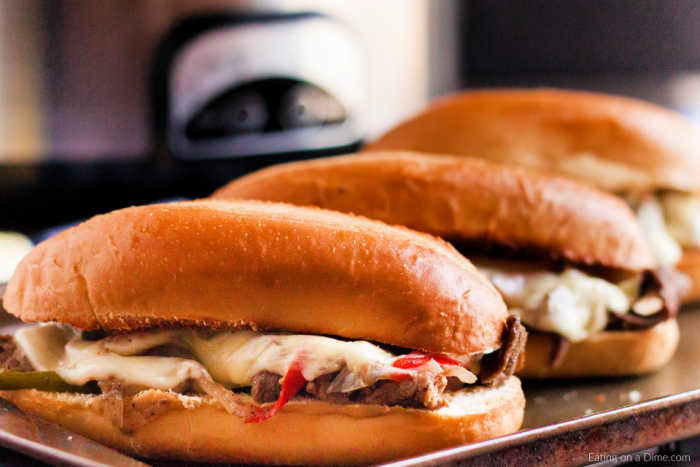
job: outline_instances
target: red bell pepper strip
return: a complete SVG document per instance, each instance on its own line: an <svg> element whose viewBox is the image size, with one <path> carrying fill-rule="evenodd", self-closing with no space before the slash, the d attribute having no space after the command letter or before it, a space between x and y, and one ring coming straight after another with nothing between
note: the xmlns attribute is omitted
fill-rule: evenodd
<svg viewBox="0 0 700 467"><path fill-rule="evenodd" d="M431 360L435 360L440 365L459 365L461 364L457 361L447 357L435 354L410 353L395 360L392 366L402 369L411 369L419 367L425 364Z"/></svg>
<svg viewBox="0 0 700 467"><path fill-rule="evenodd" d="M301 359L297 357L291 363L287 372L282 381L282 388L278 399L272 406L258 407L245 419L245 423L260 422L267 420L273 416L292 398L299 393L307 382L302 373L302 368Z"/></svg>
<svg viewBox="0 0 700 467"><path fill-rule="evenodd" d="M429 362L431 359L436 361L439 365L461 365L457 361L444 356L433 354L426 354L414 352L403 356L394 361L392 367L403 369L412 369L417 368ZM390 377L395 381L400 382L411 378L411 375L406 373L395 373Z"/></svg>

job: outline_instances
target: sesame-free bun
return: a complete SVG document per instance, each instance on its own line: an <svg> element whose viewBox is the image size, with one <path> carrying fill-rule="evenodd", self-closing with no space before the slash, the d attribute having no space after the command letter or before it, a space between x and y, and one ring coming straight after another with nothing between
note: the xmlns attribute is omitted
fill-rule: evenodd
<svg viewBox="0 0 700 467"><path fill-rule="evenodd" d="M437 100L416 116L400 124L367 146L365 150L408 150L470 156L531 167L579 178L610 191L652 191L658 189L674 189L684 191L700 191L700 135L697 129L679 114L639 100L603 94L547 89L531 90L496 90L463 92Z"/></svg>
<svg viewBox="0 0 700 467"><path fill-rule="evenodd" d="M313 208L303 208L277 203L196 201L133 207L97 216L38 245L21 261L7 287L4 298L4 308L24 321L55 321L81 329L130 330L168 326L196 326L227 329L248 326L257 329L335 335L355 339L366 339L403 347L443 353L467 354L499 349L508 314L497 290L462 256L447 243L430 236L359 217Z"/></svg>
<svg viewBox="0 0 700 467"><path fill-rule="evenodd" d="M700 248L684 248L680 262L675 266L679 271L685 274L690 278L691 288L688 293L684 296L683 303L696 303L700 302Z"/></svg>
<svg viewBox="0 0 700 467"><path fill-rule="evenodd" d="M638 330L603 331L579 342L570 343L561 363L553 368L551 364L554 340L550 334L535 332L529 332L525 351L526 355L524 366L517 374L522 378L533 378L620 376L641 374L657 370L665 365L674 354L679 342L679 329L676 319L668 319L648 329Z"/></svg>
<svg viewBox="0 0 700 467"><path fill-rule="evenodd" d="M215 200L256 199L314 206L358 214L441 236L452 241L486 242L521 249L538 249L555 258L562 258L578 263L593 264L633 271L656 267L648 246L633 213L623 200L578 182L530 170L471 158L440 156L396 151L326 158L276 165L235 180L212 195Z"/></svg>

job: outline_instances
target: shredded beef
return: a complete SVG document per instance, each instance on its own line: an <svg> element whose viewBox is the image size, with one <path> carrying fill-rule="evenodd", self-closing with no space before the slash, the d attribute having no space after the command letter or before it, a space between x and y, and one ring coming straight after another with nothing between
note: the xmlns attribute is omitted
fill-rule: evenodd
<svg viewBox="0 0 700 467"><path fill-rule="evenodd" d="M329 392L328 389L332 382L338 374L337 372L318 377L314 380L307 383L305 390L307 393L321 400L336 404L344 404L351 403L350 393L344 392Z"/></svg>
<svg viewBox="0 0 700 467"><path fill-rule="evenodd" d="M307 383L304 389L307 394L317 399L336 404L360 403L410 407L434 409L444 405L441 396L447 385L447 378L441 375L419 374L416 378L398 382L389 380L382 380L369 387L347 393L335 392L329 392L328 389L338 372L321 376ZM273 402L279 397L281 376L266 371L262 371L253 377L251 393L257 403Z"/></svg>
<svg viewBox="0 0 700 467"><path fill-rule="evenodd" d="M551 345L549 355L549 359L547 363L551 369L559 367L563 362L565 357L569 350L571 343L567 338L562 335L555 332L537 330L533 329L529 329L527 333L535 335L542 335L551 340Z"/></svg>
<svg viewBox="0 0 700 467"><path fill-rule="evenodd" d="M103 399L103 412L108 419L115 425L122 429L125 427L124 420L124 393L121 381L114 379L109 379L98 383L99 386L102 392L101 398Z"/></svg>
<svg viewBox="0 0 700 467"><path fill-rule="evenodd" d="M552 349L549 363L551 368L556 368L560 366L563 362L566 354L570 346L570 341L565 337L559 334L555 333L549 333L553 339L553 345Z"/></svg>
<svg viewBox="0 0 700 467"><path fill-rule="evenodd" d="M642 316L631 312L627 313L615 313L611 312L610 314L612 319L606 329L607 330L639 330L649 328L665 320L664 313L660 312L650 316Z"/></svg>
<svg viewBox="0 0 700 467"><path fill-rule="evenodd" d="M492 385L501 382L510 376L522 366L524 354L527 332L517 316L512 315L508 318L502 339L503 344L499 350L490 354L485 355L482 360L481 371L479 376L482 383Z"/></svg>
<svg viewBox="0 0 700 467"><path fill-rule="evenodd" d="M0 367L10 370L23 371L32 371L33 367L27 358L19 348L16 343L15 338L11 335L0 335Z"/></svg>
<svg viewBox="0 0 700 467"><path fill-rule="evenodd" d="M676 315L681 300L690 286L690 281L684 274L669 268L662 268L655 270L645 270L640 290L640 298L651 297L660 297L664 307L658 312L649 316L643 316L632 312L628 313L610 313L613 318L606 329L613 330L628 330L649 328Z"/></svg>
<svg viewBox="0 0 700 467"><path fill-rule="evenodd" d="M355 402L370 404L376 404L393 406L397 405L408 407L436 409L446 404L441 397L447 384L447 377L440 375L433 375L421 373L414 379L408 379L400 382L385 380L379 381L370 387L359 390Z"/></svg>
<svg viewBox="0 0 700 467"><path fill-rule="evenodd" d="M462 381L455 377L448 377L447 380L447 384L445 388L445 392L451 392L456 391L464 387L465 384Z"/></svg>
<svg viewBox="0 0 700 467"><path fill-rule="evenodd" d="M251 395L256 402L260 403L275 402L279 397L281 389L280 381L282 376L266 371L262 371L253 376L252 380Z"/></svg>
<svg viewBox="0 0 700 467"><path fill-rule="evenodd" d="M666 319L675 316L681 300L690 289L691 283L687 276L671 268L658 268L660 269L645 271L641 287L641 297L645 296L649 294L658 294L664 303L664 307L661 312L663 319Z"/></svg>

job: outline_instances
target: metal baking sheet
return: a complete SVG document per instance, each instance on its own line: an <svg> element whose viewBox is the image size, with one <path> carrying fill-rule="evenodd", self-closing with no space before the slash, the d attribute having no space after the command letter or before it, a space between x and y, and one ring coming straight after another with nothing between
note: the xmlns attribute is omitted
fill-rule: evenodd
<svg viewBox="0 0 700 467"><path fill-rule="evenodd" d="M681 330L681 338L678 351L673 360L662 370L653 374L637 377L605 379L572 379L544 382L525 382L524 387L527 403L523 429L514 434L391 463L395 466L419 466L458 463L462 465L537 465L541 464L568 465L599 462L610 459L611 455L620 455L652 446L700 434L700 306L682 311L678 319Z"/></svg>

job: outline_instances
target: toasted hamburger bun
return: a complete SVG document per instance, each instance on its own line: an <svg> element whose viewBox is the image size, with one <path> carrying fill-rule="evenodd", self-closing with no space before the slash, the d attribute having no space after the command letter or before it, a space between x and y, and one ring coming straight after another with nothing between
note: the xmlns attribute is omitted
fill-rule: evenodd
<svg viewBox="0 0 700 467"><path fill-rule="evenodd" d="M173 393L153 390L138 393L127 405L126 417L148 420L131 432L125 433L105 416L104 399L100 396L42 392L35 390L1 391L0 396L16 404L21 410L60 424L74 431L138 457L213 462L270 463L291 465L312 464L367 464L381 462L490 438L516 431L522 423L525 402L518 378L510 377L505 383L494 388L477 387L463 390L453 395L448 406L434 411L375 405L337 405L315 400L292 401L275 417L263 423L244 423L242 419L230 414L209 398L184 396ZM149 412L157 411L159 415L149 418Z"/></svg>
<svg viewBox="0 0 700 467"><path fill-rule="evenodd" d="M678 345L679 337L679 329L676 319L669 319L650 328L641 330L605 331L594 335L583 341L571 343L562 360L556 367L552 367L551 363L555 342L551 335L545 333L531 332L528 337L525 363L518 375L528 378L581 377L604 376L618 376L647 373L661 368L672 358Z"/></svg>
<svg viewBox="0 0 700 467"><path fill-rule="evenodd" d="M692 286L690 290L684 298L684 303L691 303L700 302L700 249L696 248L687 248L683 250L683 254L680 261L676 266L677 269L688 276L691 282Z"/></svg>
<svg viewBox="0 0 700 467"><path fill-rule="evenodd" d="M27 322L55 321L85 330L129 331L166 326L193 326L228 329L243 327L340 336L441 353L469 354L499 348L508 313L501 297L489 281L447 243L424 234L341 213L271 203L196 201L127 208L93 218L38 245L19 265L7 287L3 302L6 310Z"/></svg>
<svg viewBox="0 0 700 467"><path fill-rule="evenodd" d="M574 181L521 168L461 157L440 157L408 152L386 152L357 156L334 157L277 165L237 179L215 192L211 198L221 200L254 199L315 206L345 212L350 212L408 227L452 240L482 241L522 249L535 249L555 258L562 258L576 263L593 264L630 271L654 268L655 264L644 236L627 204L619 198Z"/></svg>
<svg viewBox="0 0 700 467"><path fill-rule="evenodd" d="M700 131L680 115L658 106L634 99L593 93L546 89L533 90L505 90L464 92L437 100L421 113L399 125L364 148L369 151L406 150L477 157L500 162L517 164L582 179L605 190L619 192L643 192L665 189L700 191Z"/></svg>

